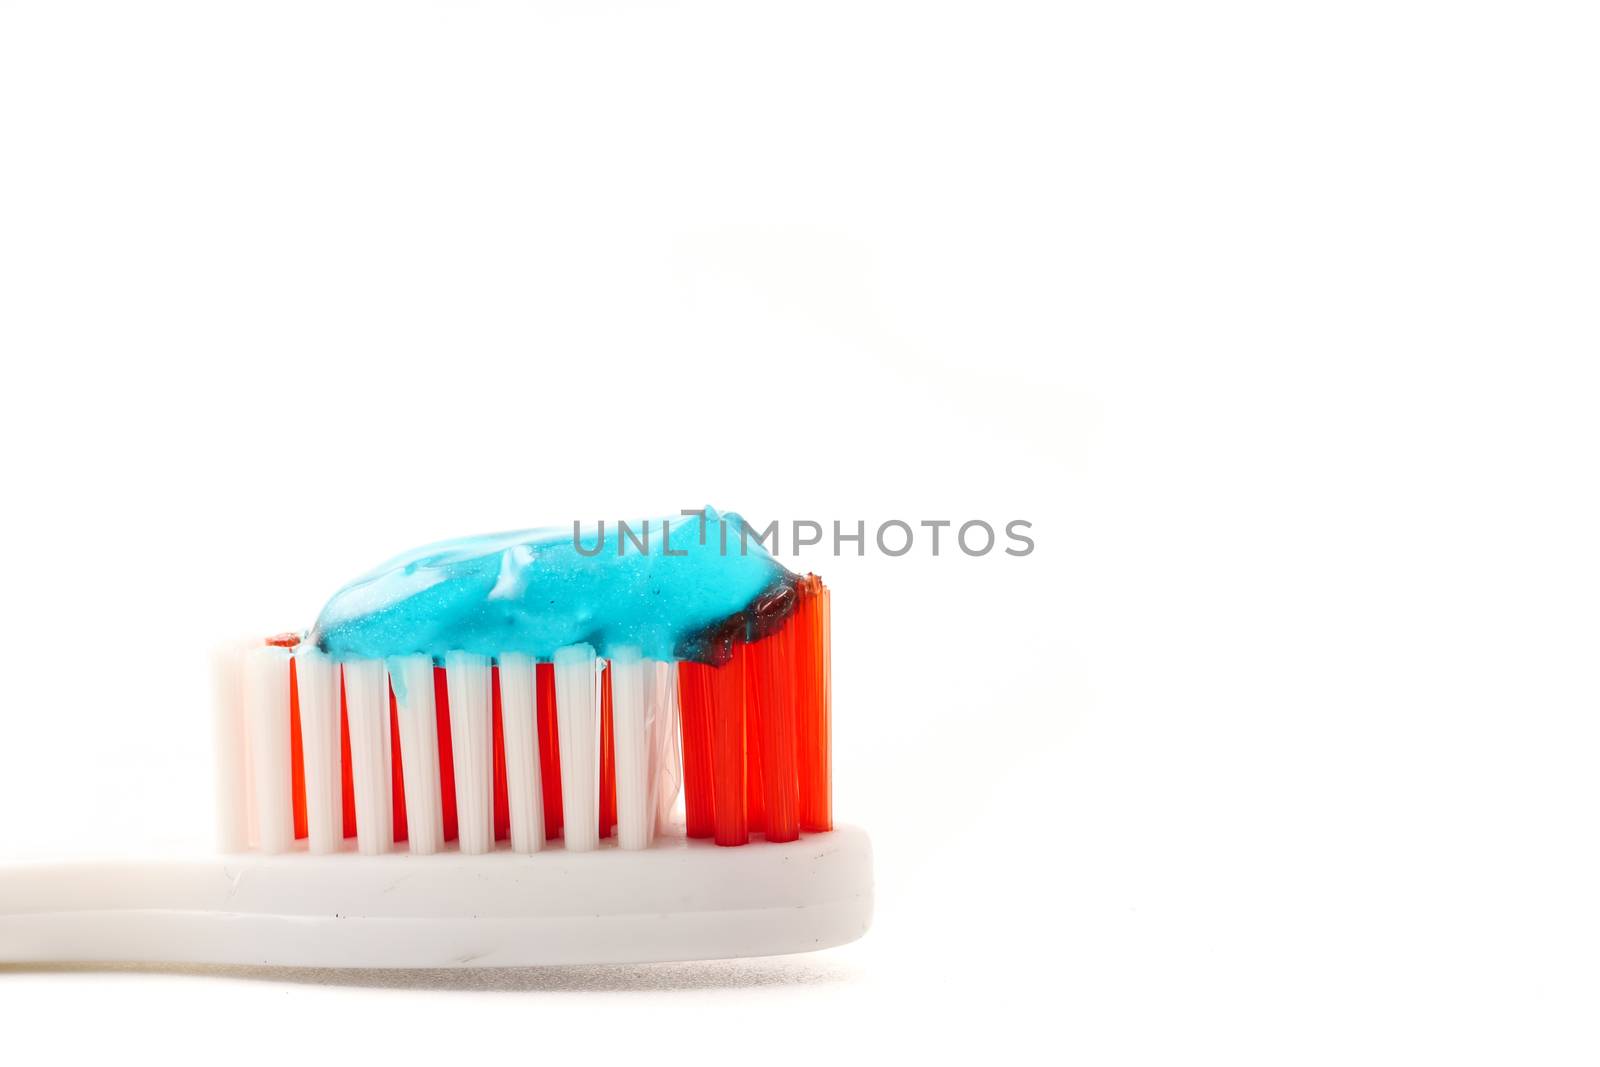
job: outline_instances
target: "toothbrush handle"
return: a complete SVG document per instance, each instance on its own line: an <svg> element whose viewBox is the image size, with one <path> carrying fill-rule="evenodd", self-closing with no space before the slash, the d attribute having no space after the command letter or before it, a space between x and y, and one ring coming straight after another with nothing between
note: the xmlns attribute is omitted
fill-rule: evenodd
<svg viewBox="0 0 1600 1067"><path fill-rule="evenodd" d="M0 963L128 962L370 968L599 964L723 958L800 952L846 943L864 934L872 913L871 847L863 831L843 827L796 841L726 848L684 838L680 828L644 849L550 850L527 856L502 849L485 854L240 854L189 861L0 866Z"/></svg>

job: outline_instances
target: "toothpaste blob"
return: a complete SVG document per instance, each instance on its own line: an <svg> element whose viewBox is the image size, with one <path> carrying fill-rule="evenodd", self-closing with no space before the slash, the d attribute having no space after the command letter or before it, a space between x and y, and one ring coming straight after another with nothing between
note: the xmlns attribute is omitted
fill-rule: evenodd
<svg viewBox="0 0 1600 1067"><path fill-rule="evenodd" d="M646 522L630 522L631 539L614 523L584 529L575 544L573 528L544 528L444 541L404 553L345 586L325 605L308 640L336 659L378 659L415 653L440 657L452 650L489 655L518 651L548 661L561 646L589 643L602 657L630 645L649 658L720 661L734 635L754 637L784 617L793 604L795 577L751 537L742 539L743 519L708 508L701 514L648 521L647 550L634 542L645 540Z"/></svg>

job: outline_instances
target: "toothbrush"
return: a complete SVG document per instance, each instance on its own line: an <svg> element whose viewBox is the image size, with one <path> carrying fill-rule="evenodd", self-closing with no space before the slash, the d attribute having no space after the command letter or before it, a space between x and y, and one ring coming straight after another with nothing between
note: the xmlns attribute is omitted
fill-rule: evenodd
<svg viewBox="0 0 1600 1067"><path fill-rule="evenodd" d="M334 967L514 966L706 959L806 951L844 943L864 934L871 917L871 847L863 831L833 824L831 789L830 591L815 575L792 575L756 545L724 547L737 515L706 510L690 521L659 520L592 532L535 530L448 542L403 554L336 593L310 631L230 644L214 656L219 855L191 860L0 866L0 962L167 962ZM681 781L685 820L673 819Z"/></svg>

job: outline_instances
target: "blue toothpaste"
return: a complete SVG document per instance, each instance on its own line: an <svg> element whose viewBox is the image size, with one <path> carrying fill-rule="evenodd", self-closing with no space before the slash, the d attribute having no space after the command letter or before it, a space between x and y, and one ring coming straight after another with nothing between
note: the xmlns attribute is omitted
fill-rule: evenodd
<svg viewBox="0 0 1600 1067"><path fill-rule="evenodd" d="M402 554L346 585L325 605L308 639L336 659L375 659L419 653L439 657L452 650L491 655L518 651L548 661L560 647L587 642L602 656L627 645L654 659L716 659L717 634L787 612L795 578L753 538L741 538L742 520L734 513L720 514L709 508L701 514L628 523L631 538L610 522L575 535L572 527L536 529L442 541Z"/></svg>

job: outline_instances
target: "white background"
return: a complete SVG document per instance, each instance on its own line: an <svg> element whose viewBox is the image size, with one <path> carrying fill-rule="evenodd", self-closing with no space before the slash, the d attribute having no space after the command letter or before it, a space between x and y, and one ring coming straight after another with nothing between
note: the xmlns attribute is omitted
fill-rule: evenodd
<svg viewBox="0 0 1600 1067"><path fill-rule="evenodd" d="M91 1051L112 1062L469 1061L921 1061L940 1054L1099 1063L1594 1062L1597 1034L1600 564L1595 366L1600 265L1597 27L1588 4L1218 4L62 3L0 4L0 422L5 682L0 747L0 857L165 852L204 847L211 824L204 650L220 636L305 627L333 588L394 551L448 535L716 504L757 519L1030 519L1039 548L1031 557L801 558L835 586L837 810L875 835L880 910L866 940L816 957L666 968L392 977L0 970L6 1062Z"/></svg>

